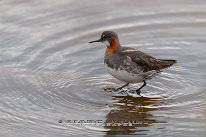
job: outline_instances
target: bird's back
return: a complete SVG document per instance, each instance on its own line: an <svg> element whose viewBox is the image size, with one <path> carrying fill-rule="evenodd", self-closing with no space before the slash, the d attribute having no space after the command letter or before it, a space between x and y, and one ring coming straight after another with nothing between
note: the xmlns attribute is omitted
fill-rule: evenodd
<svg viewBox="0 0 206 137"><path fill-rule="evenodd" d="M155 70L157 71L161 71L163 69L167 68L171 66L175 63L176 63L176 60L169 60L161 59L157 59L147 54L132 48L126 47L121 47L120 54L121 52L121 56L126 56L130 57L133 62L134 62L143 69L144 72Z"/></svg>

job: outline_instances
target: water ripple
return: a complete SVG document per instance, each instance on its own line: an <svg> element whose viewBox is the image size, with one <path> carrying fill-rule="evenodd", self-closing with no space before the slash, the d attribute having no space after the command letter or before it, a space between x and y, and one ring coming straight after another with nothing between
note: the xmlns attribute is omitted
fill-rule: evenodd
<svg viewBox="0 0 206 137"><path fill-rule="evenodd" d="M74 0L53 2L47 1L28 1L22 0L12 1L8 0L6 1L1 1L0 12L1 19L0 24L0 40L1 44L0 49L0 87L1 91L0 104L0 120L1 136L36 136L40 134L47 136L66 136L70 135L77 136L101 136L112 135L121 136L126 135L169 136L173 135L178 136L205 136L201 134L205 128L206 100L205 65L205 50L206 10L204 1L193 2L181 1L140 1L136 2L132 1L100 1L96 2L89 0L80 2ZM163 72L155 78L149 81L146 87L142 91L143 99L131 91L137 88L142 84L132 84L122 90L123 94L112 90L124 84L106 73L103 64L103 59L105 47L101 43L92 45L87 42L91 41L100 37L101 32L106 30L113 30L118 32L122 45L129 46L147 53L158 58L169 59L176 59L178 63ZM84 125L80 126L72 124L69 124L67 120L102 120L103 125L99 126ZM142 122L131 126L109 126L111 120L122 121L120 120ZM110 87L111 91L103 90Z"/></svg>

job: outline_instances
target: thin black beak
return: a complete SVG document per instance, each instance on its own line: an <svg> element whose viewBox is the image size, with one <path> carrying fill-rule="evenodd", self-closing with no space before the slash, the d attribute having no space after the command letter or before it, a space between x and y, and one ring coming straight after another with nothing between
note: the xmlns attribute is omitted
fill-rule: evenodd
<svg viewBox="0 0 206 137"><path fill-rule="evenodd" d="M90 43L98 42L102 42L101 38L98 40L97 40L89 42Z"/></svg>

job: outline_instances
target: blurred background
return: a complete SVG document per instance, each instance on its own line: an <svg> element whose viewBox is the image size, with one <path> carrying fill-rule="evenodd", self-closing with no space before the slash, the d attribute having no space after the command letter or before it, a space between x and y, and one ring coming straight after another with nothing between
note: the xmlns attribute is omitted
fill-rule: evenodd
<svg viewBox="0 0 206 137"><path fill-rule="evenodd" d="M88 136L143 136L169 136L206 137L206 132L206 54L206 0L155 0L151 1L139 0L109 0L99 1L85 0L81 1L73 0L35 0L31 1L25 0L0 0L0 103L0 137L20 137L37 136L64 137L71 136L75 137ZM149 81L147 86L142 91L143 99L128 91L138 88L141 84L133 84L123 90L124 94L103 90L107 88L115 88L124 84L106 73L103 63L105 48L102 43L88 44L89 41L98 39L104 30L110 30L118 32L121 45L136 48L157 58L170 59L175 59L179 62L155 78ZM69 121L89 120L100 121L101 125L94 125L90 124L80 125L71 124ZM113 121L137 121L131 125L116 125Z"/></svg>

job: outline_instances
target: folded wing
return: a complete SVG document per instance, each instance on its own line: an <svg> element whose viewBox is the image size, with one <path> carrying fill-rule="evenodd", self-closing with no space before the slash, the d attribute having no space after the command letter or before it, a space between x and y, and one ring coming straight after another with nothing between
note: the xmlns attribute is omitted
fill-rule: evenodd
<svg viewBox="0 0 206 137"><path fill-rule="evenodd" d="M140 51L138 51L132 48L128 48L126 46L123 50L122 48L122 54L128 56L132 59L133 62L137 63L138 66L142 67L143 71L145 72L153 70L160 71L162 69L167 68L171 66L175 63L176 63L176 60L171 60L157 59L147 54Z"/></svg>

